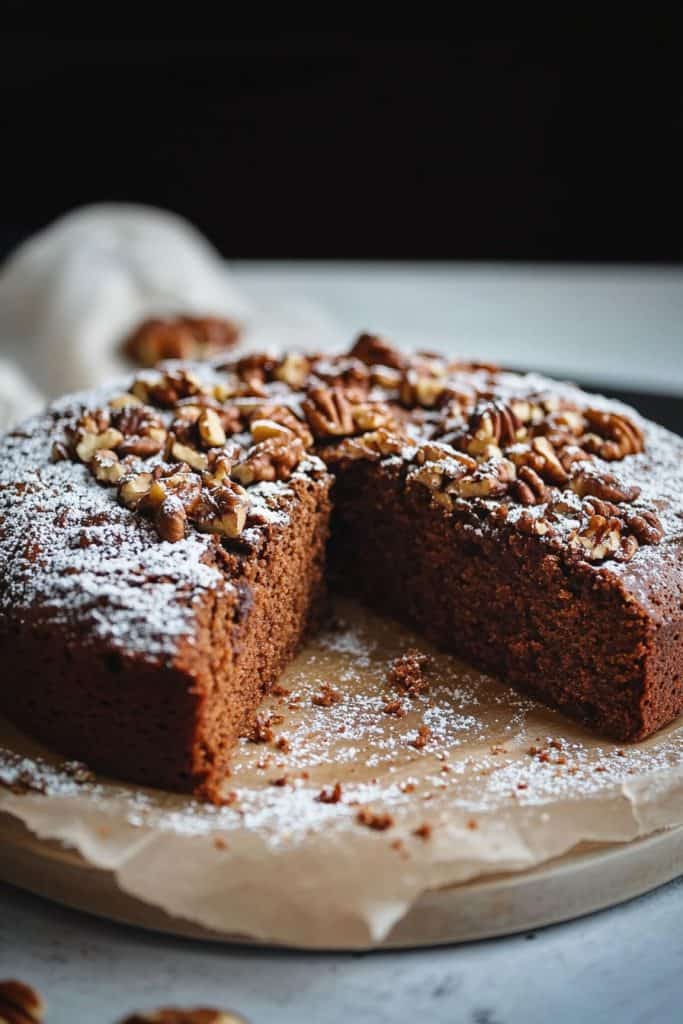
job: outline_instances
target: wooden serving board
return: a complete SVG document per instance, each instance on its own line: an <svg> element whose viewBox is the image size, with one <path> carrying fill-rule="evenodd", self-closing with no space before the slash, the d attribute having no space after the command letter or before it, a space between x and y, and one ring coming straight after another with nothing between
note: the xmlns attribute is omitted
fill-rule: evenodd
<svg viewBox="0 0 683 1024"><path fill-rule="evenodd" d="M587 846L530 871L492 877L483 881L427 892L376 948L397 949L471 941L526 931L576 918L627 901L678 877L683 871L683 828L676 828L627 844ZM173 917L121 891L112 872L93 868L78 854L53 841L39 840L9 815L0 815L0 879L66 906L121 923L183 937L207 941L256 944L253 938L205 929L183 919Z"/></svg>

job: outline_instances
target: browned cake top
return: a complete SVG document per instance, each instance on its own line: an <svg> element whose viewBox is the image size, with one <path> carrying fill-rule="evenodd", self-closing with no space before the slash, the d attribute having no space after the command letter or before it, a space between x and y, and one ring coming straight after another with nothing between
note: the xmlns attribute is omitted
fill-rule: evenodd
<svg viewBox="0 0 683 1024"><path fill-rule="evenodd" d="M192 603L210 587L231 585L215 553L221 548L254 552L272 527L284 528L297 507L292 482L319 478L352 460L368 460L401 475L406 488L421 488L448 514L477 532L530 534L567 562L621 575L625 587L654 608L657 590L679 588L683 498L680 440L624 406L533 374L523 375L427 353L405 356L377 337L362 334L347 356L290 353L282 357L255 353L232 363L172 364L140 373L125 386L65 399L0 442L0 604L86 613L95 631L153 655L172 648L175 636L189 634Z"/></svg>

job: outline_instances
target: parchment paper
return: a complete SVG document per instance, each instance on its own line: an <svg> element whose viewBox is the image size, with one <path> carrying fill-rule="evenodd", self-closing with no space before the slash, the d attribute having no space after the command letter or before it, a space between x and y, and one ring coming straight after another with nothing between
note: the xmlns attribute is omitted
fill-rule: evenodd
<svg viewBox="0 0 683 1024"><path fill-rule="evenodd" d="M268 741L241 741L226 788L235 802L219 809L187 798L104 780L80 781L79 773L4 722L0 728L0 810L12 813L39 837L64 841L93 865L113 871L122 891L209 929L298 946L361 946L380 942L423 892L495 873L523 871L588 841L623 842L683 823L683 722L644 743L628 747L614 746L445 655L435 653L427 692L410 698L386 683L391 661L409 648L430 651L420 638L349 603L338 604L336 624L311 641L281 681L281 691L268 699L261 713ZM322 803L320 794L331 797L335 783L341 783L341 800ZM387 713L401 700L404 716Z"/></svg>

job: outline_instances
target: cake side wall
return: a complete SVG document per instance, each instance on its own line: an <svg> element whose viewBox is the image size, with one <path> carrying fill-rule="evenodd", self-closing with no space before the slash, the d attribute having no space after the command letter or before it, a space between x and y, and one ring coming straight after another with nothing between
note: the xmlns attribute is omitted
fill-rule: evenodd
<svg viewBox="0 0 683 1024"><path fill-rule="evenodd" d="M81 760L104 774L141 784L182 791L193 789L192 745L199 704L192 674L172 665L150 665L106 647L77 642L61 629L23 617L20 622L7 616L0 618L0 657L3 667L3 680L0 689L0 711L18 726L64 757Z"/></svg>
<svg viewBox="0 0 683 1024"><path fill-rule="evenodd" d="M249 734L258 705L298 650L308 629L320 615L323 607L325 549L329 527L330 508L328 494L330 480L318 481L297 480L292 486L294 498L289 525L272 530L257 550L240 553L238 544L226 544L226 569L239 594L238 602L232 607L217 605L211 623L210 651L211 667L209 687L203 699L194 742L199 792L210 799L221 800L220 787L226 773L236 740L241 735Z"/></svg>
<svg viewBox="0 0 683 1024"><path fill-rule="evenodd" d="M521 689L538 696L607 735L623 740L641 735L646 727L641 702L648 649L649 619L638 604L625 599L617 580L584 564L568 567L535 537L492 538L483 531L462 523L433 503L423 488L405 494L399 471L388 468L380 473L355 463L340 474L335 493L337 509L332 547L336 578L345 590L359 595L371 605L422 630L432 641Z"/></svg>

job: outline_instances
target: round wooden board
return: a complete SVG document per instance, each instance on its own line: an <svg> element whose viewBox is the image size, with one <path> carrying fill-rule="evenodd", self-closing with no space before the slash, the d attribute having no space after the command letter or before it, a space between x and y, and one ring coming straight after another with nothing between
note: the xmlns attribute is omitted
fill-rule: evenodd
<svg viewBox="0 0 683 1024"><path fill-rule="evenodd" d="M631 843L585 847L528 872L494 876L483 881L426 893L377 948L398 949L477 940L524 931L562 922L627 901L683 874L683 828L675 828ZM121 891L112 872L91 867L78 854L53 841L41 841L10 815L0 815L0 879L69 907L126 924L188 938L208 941L258 944L240 935L208 931L182 919L170 917L163 911Z"/></svg>

